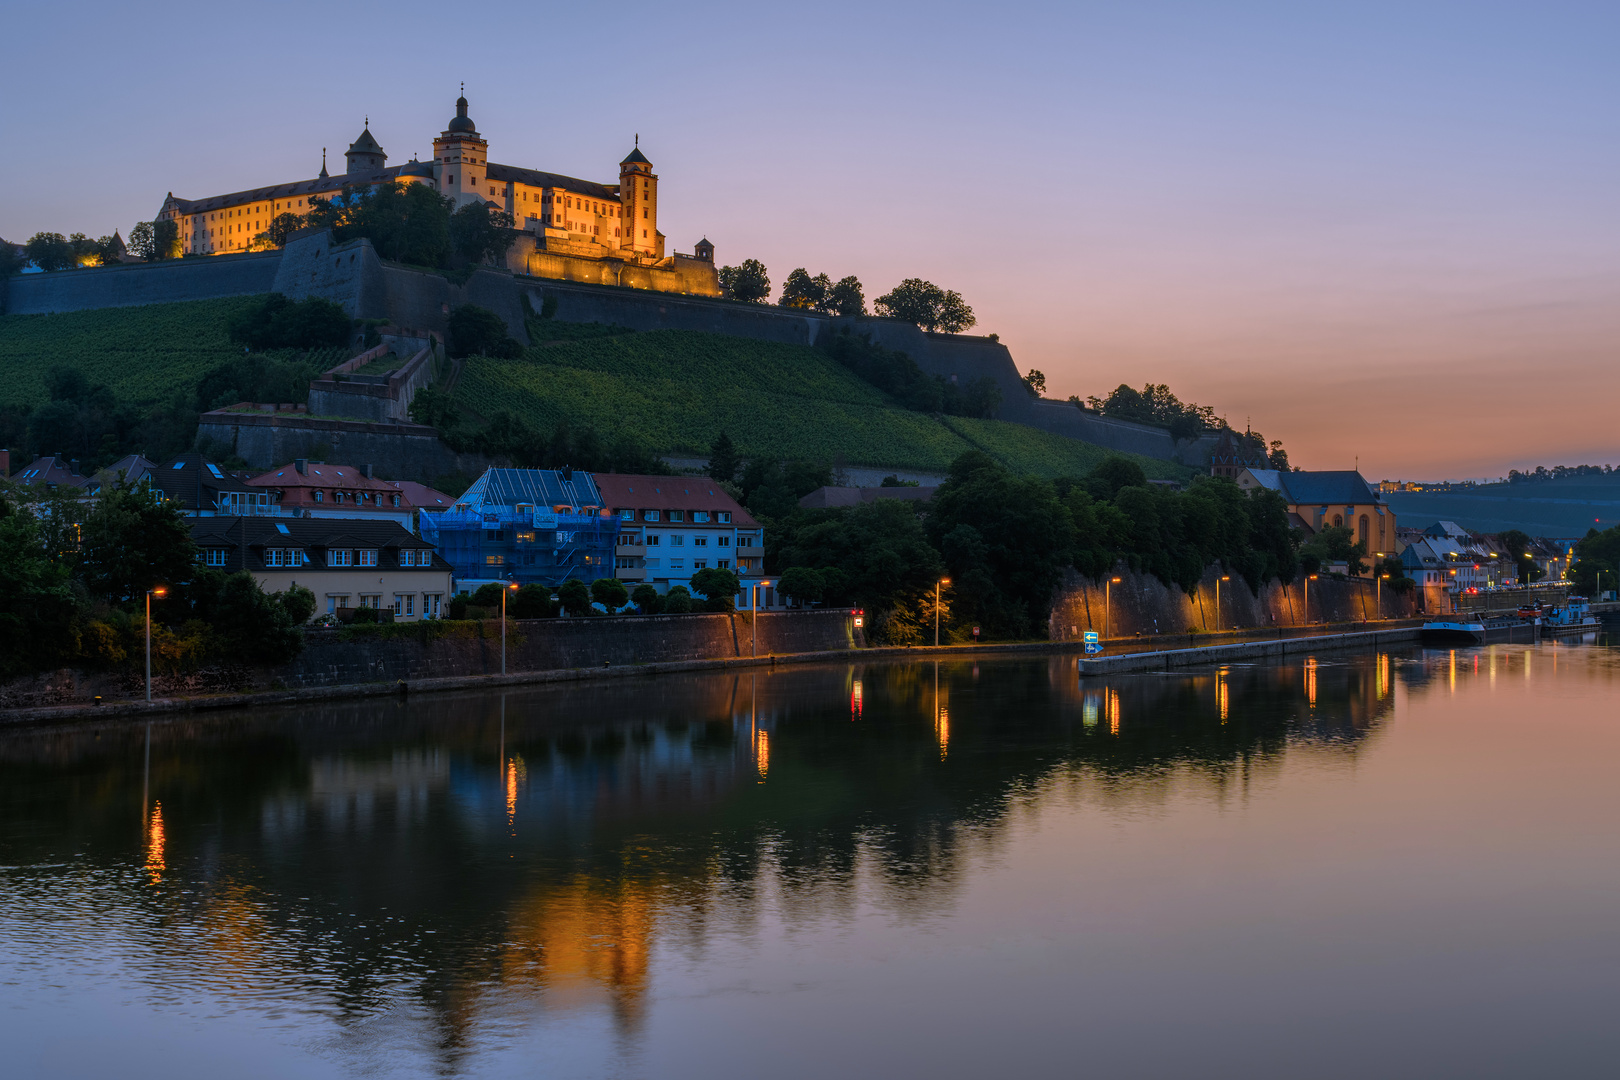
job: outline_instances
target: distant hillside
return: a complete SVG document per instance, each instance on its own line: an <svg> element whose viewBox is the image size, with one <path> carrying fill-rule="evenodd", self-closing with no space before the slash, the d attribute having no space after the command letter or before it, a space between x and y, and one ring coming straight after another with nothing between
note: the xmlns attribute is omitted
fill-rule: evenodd
<svg viewBox="0 0 1620 1080"><path fill-rule="evenodd" d="M106 384L121 400L144 404L169 400L179 391L193 397L203 376L222 363L241 354L241 347L230 343L226 327L232 316L257 298L230 298L133 307L109 308L48 315L0 315L0 406L32 408L46 401L45 375L54 365L77 367L91 383Z"/></svg>
<svg viewBox="0 0 1620 1080"><path fill-rule="evenodd" d="M722 429L727 432L744 456L765 454L829 462L841 456L847 464L941 472L966 449L981 449L1018 471L1048 476L1085 474L1109 453L1103 448L1017 424L932 415L905 410L818 349L694 331L660 330L538 345L516 360L470 359L455 389L455 403L485 419L504 408L545 429L563 420L609 432L628 426L647 449L661 453L703 455ZM1184 478L1189 470L1165 461L1134 456L1151 478Z"/></svg>
<svg viewBox="0 0 1620 1080"><path fill-rule="evenodd" d="M1606 529L1620 523L1620 476L1606 477L1579 477L1544 482L1488 485L1460 491L1444 492L1392 492L1383 496L1395 511L1401 524L1422 527L1438 520L1450 520L1472 530L1494 533L1515 527L1531 535L1558 537L1580 537L1590 528Z"/></svg>

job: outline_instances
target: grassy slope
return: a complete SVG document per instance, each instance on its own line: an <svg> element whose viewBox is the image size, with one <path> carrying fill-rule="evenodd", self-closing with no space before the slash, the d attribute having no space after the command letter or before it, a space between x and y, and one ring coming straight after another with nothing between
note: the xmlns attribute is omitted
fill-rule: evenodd
<svg viewBox="0 0 1620 1080"><path fill-rule="evenodd" d="M46 401L45 376L54 365L77 367L93 383L106 383L120 399L143 403L169 399L177 390L193 395L201 378L213 368L241 352L228 341L226 326L231 316L256 298L245 297L42 315L0 315L0 405L34 406Z"/></svg>
<svg viewBox="0 0 1620 1080"><path fill-rule="evenodd" d="M611 432L627 422L645 445L660 452L702 454L722 429L728 432L743 454L776 454L828 461L840 455L848 464L943 471L958 454L977 446L1016 469L1048 476L1083 474L1105 455L1103 449L1015 424L957 418L940 419L891 406L885 396L816 349L687 331L655 331L536 347L517 360L470 359L457 387L457 402L485 417L504 407L547 429L563 419ZM1139 457L1151 477L1180 477L1187 471L1168 463Z"/></svg>

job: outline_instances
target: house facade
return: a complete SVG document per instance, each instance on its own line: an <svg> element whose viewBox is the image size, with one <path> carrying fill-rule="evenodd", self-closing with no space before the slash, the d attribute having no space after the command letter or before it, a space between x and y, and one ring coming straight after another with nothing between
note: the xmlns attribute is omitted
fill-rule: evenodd
<svg viewBox="0 0 1620 1080"><path fill-rule="evenodd" d="M1313 535L1328 527L1350 527L1354 540L1362 542L1369 557L1369 574L1372 562L1396 554L1398 550L1396 514L1383 500L1382 494L1356 471L1287 471L1245 468L1235 476L1238 486L1248 492L1262 487L1275 491L1283 497L1292 519Z"/></svg>
<svg viewBox="0 0 1620 1080"><path fill-rule="evenodd" d="M689 588L692 575L706 568L731 569L739 575L746 596L752 581L763 577L763 528L723 488L707 477L592 474L602 498L619 525L613 572L618 579L630 584L651 583L661 594L678 585ZM768 599L775 604L774 592Z"/></svg>
<svg viewBox="0 0 1620 1080"><path fill-rule="evenodd" d="M451 564L435 553L433 546L394 521L305 518L216 517L197 521L190 531L204 565L229 573L247 570L266 592L279 592L299 584L315 593L317 614L364 606L393 612L396 620L411 621L439 616L452 592Z"/></svg>

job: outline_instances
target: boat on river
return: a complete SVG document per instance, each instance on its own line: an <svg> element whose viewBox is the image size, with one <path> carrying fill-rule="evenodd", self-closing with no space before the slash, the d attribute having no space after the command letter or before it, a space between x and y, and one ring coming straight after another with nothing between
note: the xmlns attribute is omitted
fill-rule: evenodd
<svg viewBox="0 0 1620 1080"><path fill-rule="evenodd" d="M1526 622L1516 617L1507 618L1440 620L1426 622L1421 631L1421 640L1426 644L1472 645L1506 643L1535 643L1541 626L1535 622Z"/></svg>
<svg viewBox="0 0 1620 1080"><path fill-rule="evenodd" d="M1601 622L1591 613L1588 599L1577 596L1567 596L1561 604L1550 609L1541 620L1543 634L1558 637L1588 633L1601 629Z"/></svg>

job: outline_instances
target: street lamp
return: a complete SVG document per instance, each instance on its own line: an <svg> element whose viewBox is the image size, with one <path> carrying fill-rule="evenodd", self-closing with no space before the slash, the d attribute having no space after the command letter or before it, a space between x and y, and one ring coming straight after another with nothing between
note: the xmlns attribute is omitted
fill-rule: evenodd
<svg viewBox="0 0 1620 1080"><path fill-rule="evenodd" d="M1224 575L1218 577L1216 581L1216 610L1217 622L1216 631L1219 632L1222 626L1221 619L1221 602L1220 598L1221 590L1221 582L1230 581L1230 575Z"/></svg>
<svg viewBox="0 0 1620 1080"><path fill-rule="evenodd" d="M1381 584L1382 580L1391 577L1388 573L1378 575L1376 585L1377 608L1379 613L1380 621L1383 617L1381 599Z"/></svg>
<svg viewBox="0 0 1620 1080"><path fill-rule="evenodd" d="M941 578L936 583L935 610L935 646L938 647L940 643L940 590L941 586L950 584L950 578Z"/></svg>
<svg viewBox="0 0 1620 1080"><path fill-rule="evenodd" d="M151 600L155 596L161 599L167 595L166 586L158 585L146 591L145 648L146 688L146 703L152 703L151 644Z"/></svg>
<svg viewBox="0 0 1620 1080"><path fill-rule="evenodd" d="M770 581L761 580L752 585L751 596L751 615L750 619L751 635L751 658L757 658L757 618L759 607L759 590L770 586Z"/></svg>
<svg viewBox="0 0 1620 1080"><path fill-rule="evenodd" d="M1104 639L1111 638L1111 584L1120 583L1122 579L1118 577L1112 577L1105 585L1105 626Z"/></svg>
<svg viewBox="0 0 1620 1080"><path fill-rule="evenodd" d="M516 582L509 582L501 590L502 601L501 606L501 621L502 625L501 644L501 675L506 675L506 640L507 636L506 621L506 605L508 592L516 591L519 587Z"/></svg>
<svg viewBox="0 0 1620 1080"><path fill-rule="evenodd" d="M1304 612L1306 625L1309 625L1311 621L1309 617L1309 582L1317 579L1318 575L1312 574L1306 576L1304 587Z"/></svg>

